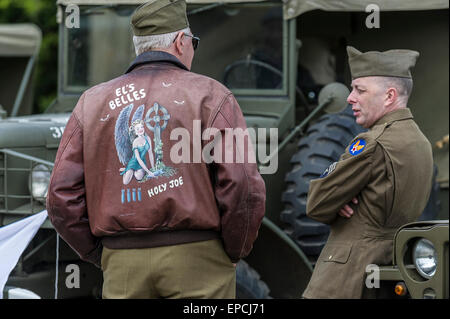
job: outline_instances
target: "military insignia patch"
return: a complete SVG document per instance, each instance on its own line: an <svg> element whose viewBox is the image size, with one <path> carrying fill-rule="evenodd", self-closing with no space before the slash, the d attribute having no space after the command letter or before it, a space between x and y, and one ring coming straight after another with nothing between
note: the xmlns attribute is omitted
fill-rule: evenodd
<svg viewBox="0 0 450 319"><path fill-rule="evenodd" d="M337 162L332 163L321 175L320 178L326 177L327 176L331 173L333 172L336 167Z"/></svg>
<svg viewBox="0 0 450 319"><path fill-rule="evenodd" d="M360 154L364 149L366 145L366 141L363 139L359 139L353 143L349 148L349 153L354 156Z"/></svg>

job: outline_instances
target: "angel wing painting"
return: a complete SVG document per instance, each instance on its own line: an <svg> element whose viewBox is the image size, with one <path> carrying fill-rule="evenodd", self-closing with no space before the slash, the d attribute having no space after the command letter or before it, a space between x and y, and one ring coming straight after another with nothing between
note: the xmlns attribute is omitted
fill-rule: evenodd
<svg viewBox="0 0 450 319"><path fill-rule="evenodd" d="M123 184L128 185L134 177L138 181L145 181L151 178L155 177L154 171L155 163L152 148L152 143L149 136L145 133L145 124L143 120L144 109L144 105L139 106L132 117L131 126L129 122L134 105L132 104L123 109L120 113L116 122L115 129L115 142L117 153L119 160L125 167L120 169L120 175L123 176ZM150 163L149 168L146 158L147 153Z"/></svg>

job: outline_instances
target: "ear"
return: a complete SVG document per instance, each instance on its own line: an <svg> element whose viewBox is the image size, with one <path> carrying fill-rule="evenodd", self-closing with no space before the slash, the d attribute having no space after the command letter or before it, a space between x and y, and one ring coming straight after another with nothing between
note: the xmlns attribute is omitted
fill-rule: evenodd
<svg viewBox="0 0 450 319"><path fill-rule="evenodd" d="M184 50L184 43L183 45L184 34L183 32L179 32L177 35L176 39L174 45L175 43L175 50L178 55L182 55Z"/></svg>
<svg viewBox="0 0 450 319"><path fill-rule="evenodd" d="M386 92L386 105L391 105L395 103L397 101L398 97L398 93L396 88L390 87Z"/></svg>

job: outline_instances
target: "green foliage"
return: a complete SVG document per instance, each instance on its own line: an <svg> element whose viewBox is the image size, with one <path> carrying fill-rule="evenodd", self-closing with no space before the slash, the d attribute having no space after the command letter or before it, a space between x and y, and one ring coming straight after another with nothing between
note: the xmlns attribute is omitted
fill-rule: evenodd
<svg viewBox="0 0 450 319"><path fill-rule="evenodd" d="M43 37L37 66L34 73L33 83L34 91L34 112L42 112L46 109L53 98L55 98L57 90L57 64L58 26L56 20L56 11L57 13L56 1L52 0L0 0L0 23L33 23L39 26L42 31Z"/></svg>

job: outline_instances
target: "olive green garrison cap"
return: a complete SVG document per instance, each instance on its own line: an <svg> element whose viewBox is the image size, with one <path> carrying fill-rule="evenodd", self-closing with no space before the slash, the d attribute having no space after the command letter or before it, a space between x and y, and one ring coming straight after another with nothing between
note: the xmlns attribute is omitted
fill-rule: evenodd
<svg viewBox="0 0 450 319"><path fill-rule="evenodd" d="M137 8L131 18L131 23L134 35L137 36L146 36L163 34L178 31L188 27L189 25L186 12L186 4L185 0L151 0Z"/></svg>
<svg viewBox="0 0 450 319"><path fill-rule="evenodd" d="M415 66L417 58L419 57L419 52L410 50L390 50L382 52L374 51L370 51L363 53L353 47L347 45L347 50L349 61L349 63L352 79L369 76L384 76L393 77L412 78L410 69Z"/></svg>

